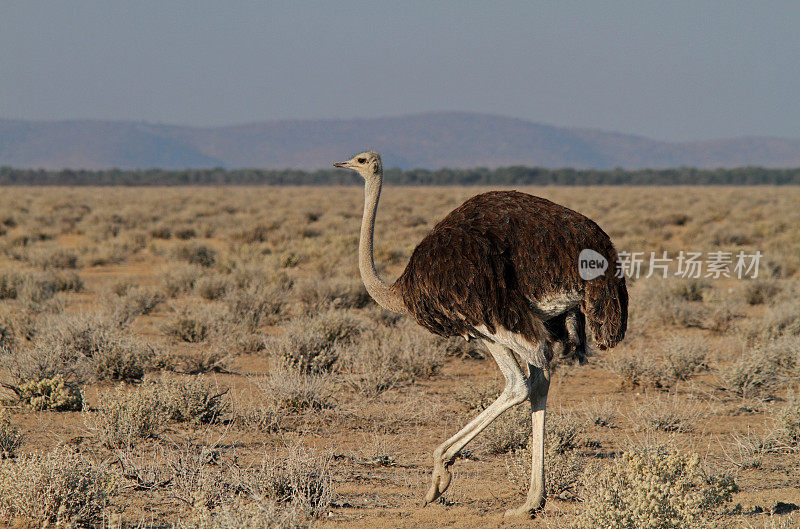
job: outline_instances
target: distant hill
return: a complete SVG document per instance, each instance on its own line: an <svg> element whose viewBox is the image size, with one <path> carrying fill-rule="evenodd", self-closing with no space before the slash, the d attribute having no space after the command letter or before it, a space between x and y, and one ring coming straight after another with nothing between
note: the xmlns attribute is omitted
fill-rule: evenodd
<svg viewBox="0 0 800 529"><path fill-rule="evenodd" d="M381 151L386 167L437 169L441 168L498 167L520 165L554 168L559 167L607 169L618 167L629 169L686 166L705 168L751 166L776 167L800 167L800 140L765 137L751 137L675 143L652 140L644 137L590 129L564 128L517 119L483 114L448 112L373 119L277 121L220 127L184 127L124 121L52 121L0 120L0 165L24 168L62 169L153 168L174 169L220 167L231 168L293 168L310 170L323 168L361 150L372 148Z"/></svg>

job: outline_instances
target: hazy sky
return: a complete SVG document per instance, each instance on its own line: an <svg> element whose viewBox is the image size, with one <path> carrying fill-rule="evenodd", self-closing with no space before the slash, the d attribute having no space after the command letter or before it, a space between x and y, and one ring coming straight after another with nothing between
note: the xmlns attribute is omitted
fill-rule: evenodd
<svg viewBox="0 0 800 529"><path fill-rule="evenodd" d="M487 2L375 1L279 2L132 0L73 1L3 0L0 6L0 117L44 119L131 119L174 124L215 125L277 119L371 117L446 110L490 112L559 125L603 128L671 140L757 135L800 137L800 1L577 2Z"/></svg>

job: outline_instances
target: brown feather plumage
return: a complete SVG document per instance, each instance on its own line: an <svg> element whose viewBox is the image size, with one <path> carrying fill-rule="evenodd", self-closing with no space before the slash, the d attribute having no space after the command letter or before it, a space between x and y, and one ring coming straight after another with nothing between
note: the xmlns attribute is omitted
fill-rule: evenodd
<svg viewBox="0 0 800 529"><path fill-rule="evenodd" d="M594 222L581 214L542 198L515 191L494 191L475 196L450 213L416 247L404 272L393 286L400 294L408 310L417 322L432 332L444 336L481 336L476 326L484 326L492 333L501 326L534 342L553 337L541 336L548 332L535 308L535 302L568 293L583 293L580 307L598 347L612 347L624 337L627 320L627 291L624 278L615 277L616 252L607 234ZM579 275L578 255L585 248L592 249L604 256L610 264L604 275L590 281L583 280Z"/></svg>

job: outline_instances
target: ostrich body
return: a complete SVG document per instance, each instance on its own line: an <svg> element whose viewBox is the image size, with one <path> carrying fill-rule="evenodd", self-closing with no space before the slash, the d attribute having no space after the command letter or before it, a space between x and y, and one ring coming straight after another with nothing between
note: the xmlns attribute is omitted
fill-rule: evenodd
<svg viewBox="0 0 800 529"><path fill-rule="evenodd" d="M383 172L379 154L370 151L333 165L357 171L365 180L365 202L359 246L359 268L367 291L378 304L391 311L408 314L424 327L437 335L482 339L504 376L506 385L499 397L468 424L434 450L432 482L425 498L426 504L436 500L448 487L452 476L448 469L461 449L506 410L528 400L532 409L532 466L530 486L525 504L506 515L529 515L544 506L544 443L545 409L550 379L549 364L555 350L582 361L586 355L586 326L600 349L612 347L624 338L627 320L627 291L624 278L615 276L616 252L609 238L596 223L576 212L545 199L514 191L495 191L474 196L444 218L416 247L402 275L392 284L385 283L377 273L373 258L373 237L375 217L381 189ZM592 249L611 263L602 275L587 281L579 275L578 256L583 249Z"/></svg>

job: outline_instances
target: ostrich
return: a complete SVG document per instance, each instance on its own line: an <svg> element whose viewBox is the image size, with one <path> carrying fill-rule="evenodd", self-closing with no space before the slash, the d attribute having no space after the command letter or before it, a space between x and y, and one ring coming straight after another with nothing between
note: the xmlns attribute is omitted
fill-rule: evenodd
<svg viewBox="0 0 800 529"><path fill-rule="evenodd" d="M586 248L598 253L609 263L615 263L618 256L607 234L592 219L545 199L515 191L492 191L472 197L440 221L416 247L402 275L392 285L385 282L376 271L373 255L374 223L384 175L379 154L370 150L333 166L354 170L365 179L365 202L359 242L359 269L368 294L381 306L389 311L408 314L424 327L437 335L481 339L505 377L505 388L497 399L464 427L434 450L431 485L425 497L426 505L441 496L451 483L450 467L459 451L503 412L529 399L532 411L532 465L530 487L523 506L506 511L506 515L530 515L545 506L544 449L545 408L550 381L549 362L559 348L567 355L583 361L587 351L585 325L589 329L598 349L612 347L625 337L628 299L624 277L617 277L613 266L608 266L597 278L582 280L578 265L579 254Z"/></svg>

